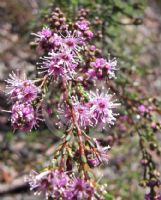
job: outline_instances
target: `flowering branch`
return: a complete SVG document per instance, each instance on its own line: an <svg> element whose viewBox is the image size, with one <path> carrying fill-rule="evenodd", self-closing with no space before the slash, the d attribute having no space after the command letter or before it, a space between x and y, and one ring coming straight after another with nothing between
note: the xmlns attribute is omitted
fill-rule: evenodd
<svg viewBox="0 0 161 200"><path fill-rule="evenodd" d="M88 11L86 14L80 10L78 17L74 23L69 25L60 9L56 8L48 20L50 27L45 27L37 33L32 35L36 36L35 42L38 52L44 55L38 64L38 73L40 77L33 81L12 73L7 81L7 93L12 105L11 114L11 123L14 130L29 131L38 126L38 122L43 120L42 113L44 108L43 103L48 92L50 92L50 86L52 82L59 85L62 89L55 95L59 96L59 101L56 105L56 112L58 115L59 125L64 131L63 142L57 148L53 156L52 164L46 169L39 173L35 172L31 173L27 180L30 184L30 188L39 194L44 193L46 198L51 197L55 199L73 200L78 199L92 200L97 199L105 199L106 191L105 185L98 185L95 178L91 173L91 169L100 165L104 162L108 161L108 153L109 146L105 147L101 146L97 139L93 138L89 135L91 127L100 130L106 129L107 125L113 125L116 119L117 114L112 111L120 104L113 100L113 95L109 94L103 87L89 92L89 87L94 88L99 81L106 81L115 78L115 74L117 62L115 58L106 60L105 58L97 57L96 47L90 44L94 35L90 28L90 23L87 18ZM55 22L55 15L57 20Z"/></svg>

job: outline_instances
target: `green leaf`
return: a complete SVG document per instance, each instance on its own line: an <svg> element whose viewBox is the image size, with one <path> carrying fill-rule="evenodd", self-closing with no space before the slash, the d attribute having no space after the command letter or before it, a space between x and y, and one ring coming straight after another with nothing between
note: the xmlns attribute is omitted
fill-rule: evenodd
<svg viewBox="0 0 161 200"><path fill-rule="evenodd" d="M107 193L104 195L105 200L114 200L114 198L111 194Z"/></svg>
<svg viewBox="0 0 161 200"><path fill-rule="evenodd" d="M87 161L85 156L81 156L81 159L83 163L86 163Z"/></svg>

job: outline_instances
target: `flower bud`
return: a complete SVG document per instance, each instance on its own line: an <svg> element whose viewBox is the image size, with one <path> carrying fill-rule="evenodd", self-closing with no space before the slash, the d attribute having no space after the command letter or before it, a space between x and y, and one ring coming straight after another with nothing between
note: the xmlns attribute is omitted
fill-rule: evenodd
<svg viewBox="0 0 161 200"><path fill-rule="evenodd" d="M147 181L145 180L141 180L139 184L140 186L145 188L147 185Z"/></svg>
<svg viewBox="0 0 161 200"><path fill-rule="evenodd" d="M157 147L157 144L153 142L152 144L152 141L149 145L150 150L154 151Z"/></svg>
<svg viewBox="0 0 161 200"><path fill-rule="evenodd" d="M146 159L142 159L141 162L142 165L144 166L148 164L148 160Z"/></svg>

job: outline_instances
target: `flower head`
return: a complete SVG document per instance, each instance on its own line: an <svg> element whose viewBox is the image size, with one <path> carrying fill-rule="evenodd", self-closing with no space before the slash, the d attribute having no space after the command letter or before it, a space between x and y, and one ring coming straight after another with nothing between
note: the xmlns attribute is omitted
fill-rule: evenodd
<svg viewBox="0 0 161 200"><path fill-rule="evenodd" d="M73 105L74 109L75 113L76 113L76 117L77 121L80 126L80 127L85 128L89 126L92 126L92 122L90 118L90 110L88 106L88 105L80 103L81 102L77 101L75 102L74 103L74 107Z"/></svg>
<svg viewBox="0 0 161 200"><path fill-rule="evenodd" d="M53 58L54 59L47 59L41 64L43 65L38 68L43 71L40 72L43 73L49 74L47 75L53 77L54 80L58 80L61 77L67 77L66 71L62 64L60 64L58 60Z"/></svg>
<svg viewBox="0 0 161 200"><path fill-rule="evenodd" d="M148 108L144 105L143 104L138 106L138 111L142 114L146 113L147 111L148 113Z"/></svg>
<svg viewBox="0 0 161 200"><path fill-rule="evenodd" d="M91 186L89 182L88 182L83 179L78 178L74 178L72 182L69 186L67 190L64 192L64 196L66 200L81 200L92 199L92 198L94 195L94 190L92 186Z"/></svg>
<svg viewBox="0 0 161 200"><path fill-rule="evenodd" d="M41 64L42 65L38 68L43 71L41 71L41 73L45 73L52 77L56 80L62 77L64 77L68 79L71 79L75 73L75 68L77 67L78 63L78 61L71 52L67 51L59 52L55 53L53 50L52 52L50 52L48 57L46 57L42 58L43 62L39 64Z"/></svg>
<svg viewBox="0 0 161 200"><path fill-rule="evenodd" d="M53 51L49 53L49 55L51 59L55 59L59 61L59 63L63 65L65 69L66 67L67 71L70 70L76 69L75 68L79 61L78 57L75 56L71 51L64 49L61 52L57 53L56 53Z"/></svg>
<svg viewBox="0 0 161 200"><path fill-rule="evenodd" d="M96 50L96 46L95 45L91 45L90 48L91 51L95 51Z"/></svg>
<svg viewBox="0 0 161 200"><path fill-rule="evenodd" d="M24 131L29 131L34 127L37 125L37 121L39 118L38 119L38 114L34 109L32 105L28 103L21 103L17 102L12 106L11 115L11 123L14 130L18 129Z"/></svg>
<svg viewBox="0 0 161 200"><path fill-rule="evenodd" d="M96 157L92 157L94 158L89 158L87 159L88 163L88 164L91 168L98 167L101 163L101 161Z"/></svg>
<svg viewBox="0 0 161 200"><path fill-rule="evenodd" d="M92 150L87 153L87 160L90 167L96 167L103 163L103 162L107 163L109 158L108 157L108 151L110 148L109 146L105 147L102 147L98 141L99 140L94 139L95 145L95 150Z"/></svg>
<svg viewBox="0 0 161 200"><path fill-rule="evenodd" d="M90 110L88 104L84 103L84 104L80 102L73 97L73 101L72 104L73 108L76 118L76 120L78 124L81 128L86 128L93 125L90 116ZM61 123L68 126L69 125L72 123L73 123L73 119L71 107L66 104L62 104L59 108L59 117L61 121Z"/></svg>
<svg viewBox="0 0 161 200"><path fill-rule="evenodd" d="M67 34L63 39L62 45L63 49L67 49L69 52L69 50L73 53L77 54L82 48L83 41L83 37L79 35L78 31L74 31L73 33L69 31L67 31Z"/></svg>
<svg viewBox="0 0 161 200"><path fill-rule="evenodd" d="M95 62L91 62L91 66L95 68L104 68L106 66L107 62L104 58L96 58Z"/></svg>
<svg viewBox="0 0 161 200"><path fill-rule="evenodd" d="M39 88L34 85L33 81L29 80L27 80L25 76L21 78L16 75L16 74L13 73L8 76L10 77L7 81L6 79L7 84L6 88L7 92L7 94L9 97L11 101L29 102L30 102L36 99L39 91Z"/></svg>
<svg viewBox="0 0 161 200"><path fill-rule="evenodd" d="M51 171L45 171L41 173L38 174L37 172L32 172L28 178L26 180L29 184L30 185L30 189L35 191L36 194L41 194L41 193L45 194L46 198L48 199L49 196L54 198L58 198L62 196L63 190L64 192L65 187L67 187L69 180L69 178L67 174L61 171L57 170L53 170Z"/></svg>
<svg viewBox="0 0 161 200"><path fill-rule="evenodd" d="M112 98L113 96L107 93L102 92L101 94L97 89L96 93L91 92L90 95L90 99L89 104L90 108L91 118L95 125L97 125L97 124L102 127L105 128L106 123L107 124L111 124L113 125L116 118L115 119L116 114L114 113L113 112L113 108L116 108L119 104L112 101Z"/></svg>
<svg viewBox="0 0 161 200"><path fill-rule="evenodd" d="M54 33L52 37L49 39L49 43L52 44L53 48L56 47L57 47L57 48L61 46L63 39L61 36L56 33Z"/></svg>
<svg viewBox="0 0 161 200"><path fill-rule="evenodd" d="M44 193L47 199L49 197L51 193L49 189L50 183L48 179L48 175L50 174L50 171L46 171L39 174L37 172L33 171L34 172L30 173L29 177L26 178L26 182L28 182L30 186L30 190L34 190L35 192L35 194L39 194Z"/></svg>
<svg viewBox="0 0 161 200"><path fill-rule="evenodd" d="M77 20L76 25L81 31L85 31L89 29L89 22L86 20L80 20L82 21L78 21Z"/></svg>
<svg viewBox="0 0 161 200"><path fill-rule="evenodd" d="M102 79L107 76L110 78L115 78L115 71L117 70L116 68L117 64L117 60L115 58L111 60L109 58L108 62L106 59L102 58L97 58L95 61L90 63L91 68L88 70L87 75L88 75L90 79L91 78L95 77L99 79Z"/></svg>
<svg viewBox="0 0 161 200"><path fill-rule="evenodd" d="M92 31L91 30L87 30L85 33L85 35L88 39L92 39L94 35Z"/></svg>
<svg viewBox="0 0 161 200"><path fill-rule="evenodd" d="M52 36L52 31L47 27L43 27L43 29L37 33L34 33L32 34L36 36L41 40L47 39Z"/></svg>

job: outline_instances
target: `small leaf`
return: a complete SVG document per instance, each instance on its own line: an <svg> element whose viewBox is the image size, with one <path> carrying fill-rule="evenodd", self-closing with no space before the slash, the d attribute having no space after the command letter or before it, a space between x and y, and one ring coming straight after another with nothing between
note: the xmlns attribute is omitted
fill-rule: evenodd
<svg viewBox="0 0 161 200"><path fill-rule="evenodd" d="M71 135L68 134L66 138L66 141L69 141L71 139Z"/></svg>
<svg viewBox="0 0 161 200"><path fill-rule="evenodd" d="M81 156L81 159L83 163L86 163L87 161L85 156Z"/></svg>
<svg viewBox="0 0 161 200"><path fill-rule="evenodd" d="M107 193L104 195L105 200L114 200L114 198L111 194Z"/></svg>

